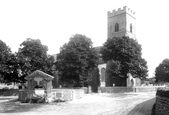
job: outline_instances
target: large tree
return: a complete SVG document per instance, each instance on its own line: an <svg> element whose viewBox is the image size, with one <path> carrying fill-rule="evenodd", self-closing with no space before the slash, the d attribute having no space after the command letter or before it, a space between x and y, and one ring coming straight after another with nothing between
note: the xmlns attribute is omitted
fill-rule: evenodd
<svg viewBox="0 0 169 115"><path fill-rule="evenodd" d="M56 65L57 69L59 72L60 80L66 83L67 84L73 84L77 86L82 86L85 84L87 84L91 77L92 72L97 66L98 60L98 56L96 52L92 46L92 42L91 39L83 35L77 34L71 37L69 42L65 44L60 48L60 52L57 56L57 60Z"/></svg>
<svg viewBox="0 0 169 115"><path fill-rule="evenodd" d="M0 78L1 82L4 82L4 78L5 76L9 71L8 70L8 66L7 62L9 59L12 52L11 51L9 47L9 46L6 45L6 43L0 40Z"/></svg>
<svg viewBox="0 0 169 115"><path fill-rule="evenodd" d="M102 57L105 62L108 62L107 69L108 74L114 78L119 79L119 78L123 81L122 84L118 84L121 85L126 85L126 83L127 73L131 73L133 77L144 78L147 76L147 72L148 72L147 68L147 64L146 60L142 58L141 47L141 45L135 40L125 36L123 37L115 37L111 39L108 39L104 44L104 45L101 50Z"/></svg>
<svg viewBox="0 0 169 115"><path fill-rule="evenodd" d="M34 39L28 38L27 40L22 42L21 44L17 55L20 63L20 67L19 69L21 70L20 74L22 81L24 81L24 77L32 72L36 70L40 70L52 75L52 68L54 60L53 56L51 56L47 54L48 48L45 44L44 46L39 39Z"/></svg>
<svg viewBox="0 0 169 115"><path fill-rule="evenodd" d="M162 83L166 82L169 82L169 59L165 59L157 66L159 67L156 67L155 71L155 75L156 81L157 83L164 82Z"/></svg>

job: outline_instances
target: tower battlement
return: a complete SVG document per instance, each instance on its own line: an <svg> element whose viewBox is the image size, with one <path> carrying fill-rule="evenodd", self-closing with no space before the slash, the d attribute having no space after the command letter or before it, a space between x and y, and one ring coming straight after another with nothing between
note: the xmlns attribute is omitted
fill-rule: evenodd
<svg viewBox="0 0 169 115"><path fill-rule="evenodd" d="M108 14L108 18L118 15L123 13L127 13L133 17L135 18L135 12L126 6L122 7L124 8L118 8L118 10L113 10L111 13L109 10Z"/></svg>

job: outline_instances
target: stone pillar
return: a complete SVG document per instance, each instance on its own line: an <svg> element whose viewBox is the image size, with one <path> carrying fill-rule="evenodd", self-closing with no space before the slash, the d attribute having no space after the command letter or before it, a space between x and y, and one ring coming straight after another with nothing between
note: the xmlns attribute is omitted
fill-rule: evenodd
<svg viewBox="0 0 169 115"><path fill-rule="evenodd" d="M52 85L52 81L51 80L47 80L46 83L47 87L46 88L47 97L51 97L51 93Z"/></svg>

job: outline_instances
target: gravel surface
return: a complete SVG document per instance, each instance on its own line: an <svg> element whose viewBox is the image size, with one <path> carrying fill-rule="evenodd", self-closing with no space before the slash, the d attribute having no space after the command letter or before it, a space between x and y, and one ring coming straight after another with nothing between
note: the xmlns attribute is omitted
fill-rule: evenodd
<svg viewBox="0 0 169 115"><path fill-rule="evenodd" d="M16 101L6 102L0 102L0 115L9 115L7 114L16 115L66 115L151 115L152 104L153 105L155 101L155 91L154 93L150 93L146 92L147 93L123 93L119 94L107 93L89 94L85 94L84 98L74 100L69 102L54 103L46 104L26 104L20 103Z"/></svg>

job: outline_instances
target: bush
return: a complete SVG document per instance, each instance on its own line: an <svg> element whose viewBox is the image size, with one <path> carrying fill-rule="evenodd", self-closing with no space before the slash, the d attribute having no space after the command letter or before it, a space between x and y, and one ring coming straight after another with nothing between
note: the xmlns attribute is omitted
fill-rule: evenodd
<svg viewBox="0 0 169 115"><path fill-rule="evenodd" d="M0 89L0 96L15 96L19 94L19 90L17 89Z"/></svg>
<svg viewBox="0 0 169 115"><path fill-rule="evenodd" d="M9 89L9 87L5 86L7 87L3 87L2 89Z"/></svg>

